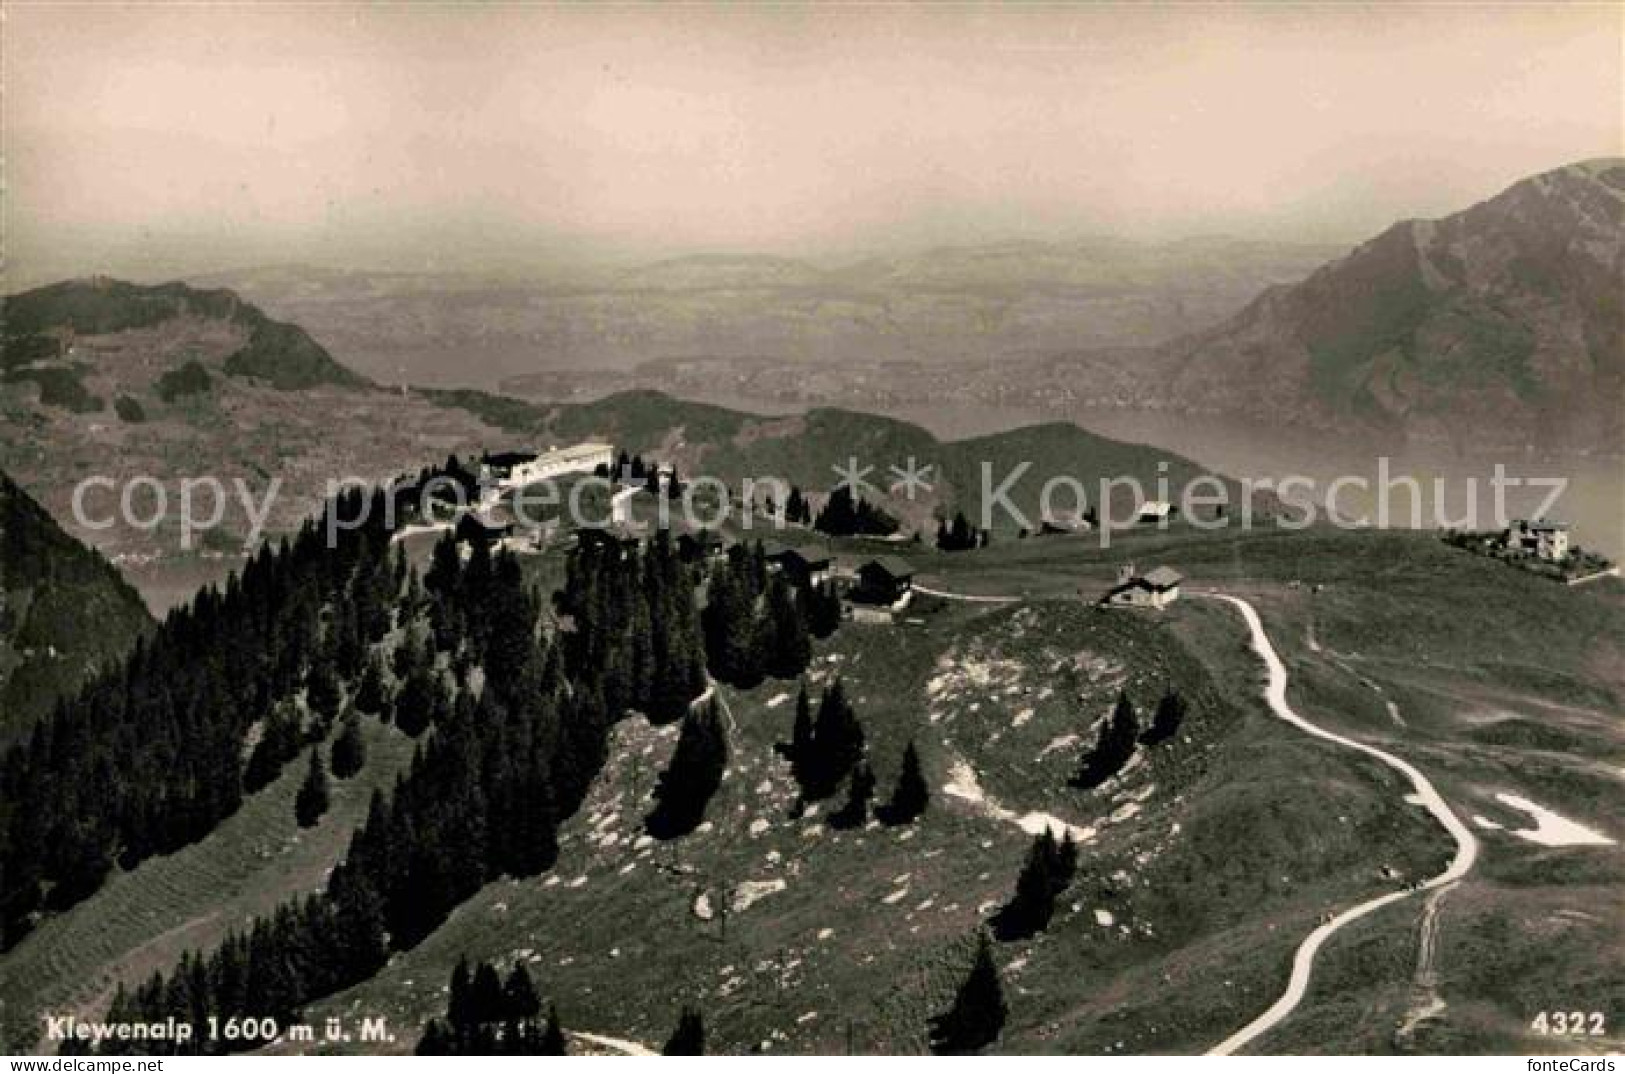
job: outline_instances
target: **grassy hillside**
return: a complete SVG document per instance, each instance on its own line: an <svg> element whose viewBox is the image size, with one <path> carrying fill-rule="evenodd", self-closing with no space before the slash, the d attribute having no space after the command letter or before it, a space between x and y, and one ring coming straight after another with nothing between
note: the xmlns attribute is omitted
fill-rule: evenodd
<svg viewBox="0 0 1625 1074"><path fill-rule="evenodd" d="M225 359L224 369L230 375L258 378L281 390L297 390L325 384L353 388L365 385L366 380L338 363L300 327L275 321L228 290L199 290L179 282L153 286L137 285L109 278L69 281L6 297L0 305L0 324L4 325L4 349L19 355L6 360L3 367L72 354L74 335L107 335L134 329L149 329L180 316L227 322L240 327L244 337L240 346Z"/></svg>
<svg viewBox="0 0 1625 1074"><path fill-rule="evenodd" d="M459 955L527 963L573 1028L659 1044L685 1001L700 1005L719 1051L919 1051L926 1017L945 1004L968 957L967 936L1007 897L1029 836L1010 819L1037 809L1092 831L1079 877L1047 934L998 948L1012 1014L999 1051L1072 1053L1190 1051L1210 1046L1266 1007L1281 990L1292 949L1325 914L1439 870L1450 849L1440 829L1401 800L1408 789L1392 771L1284 726L1254 700L1261 670L1232 611L1194 595L1210 584L1254 600L1291 670L1293 704L1313 719L1413 758L1465 814L1498 817L1502 830L1482 829L1484 860L1440 905L1437 971L1446 1011L1401 1034L1414 1009L1421 897L1407 898L1340 934L1323 953L1309 1001L1262 1045L1268 1052L1545 1050L1576 1045L1532 1038L1528 1019L1568 979L1595 996L1619 995L1619 922L1597 913L1625 883L1617 848L1541 848L1515 835L1520 818L1492 796L1510 789L1607 831L1621 748L1615 713L1625 686L1616 658L1625 609L1620 586L1577 591L1508 573L1422 537L1327 533L1216 537L1189 533L1132 536L1110 551L1081 539L1009 541L973 554L914 554L928 584L974 593L1028 592L1026 600L995 607L921 599L910 622L890 628L848 626L817 654L814 683L841 675L863 718L883 796L906 740L921 745L935 799L915 829L840 831L792 811L789 774L771 746L789 735L791 684L728 692L733 760L704 830L667 845L640 840L639 822L674 735L633 722L622 727L611 766L568 831L559 865L547 878L488 886L434 935L373 979L312 1012L387 1015L405 1050ZM1186 731L1096 793L1063 785L1118 688L1145 705L1170 683L1194 700ZM1164 615L1095 611L1070 595L1097 591L1123 557L1174 564L1192 576L1192 594ZM1471 735L1486 697L1574 739L1571 751L1485 744ZM731 891L736 909L725 925L697 908L720 906ZM1537 638L1550 656L1537 673L1527 654ZM837 544L841 562L856 561L857 545Z"/></svg>

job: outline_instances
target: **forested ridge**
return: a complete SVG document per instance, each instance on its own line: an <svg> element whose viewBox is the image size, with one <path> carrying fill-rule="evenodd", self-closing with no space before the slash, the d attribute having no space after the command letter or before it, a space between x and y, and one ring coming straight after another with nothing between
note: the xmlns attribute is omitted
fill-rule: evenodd
<svg viewBox="0 0 1625 1074"><path fill-rule="evenodd" d="M554 864L558 823L576 810L605 761L613 723L635 712L727 743L713 707L693 705L709 689L708 654L734 678L799 677L810 656L809 637L835 628L833 593L803 592L766 576L761 549L738 547L709 569L684 560L665 531L636 548L586 543L570 554L564 584L551 603L528 586L513 554L442 539L421 576L391 545L381 492L352 493L328 509L353 519L371 495L368 521L328 546L326 518L311 521L293 540L261 551L241 573L172 615L126 664L63 705L5 759L3 820L7 941L15 944L42 915L65 909L94 893L109 872L198 840L291 762L308 767L299 823L316 823L325 804L326 756L340 779L366 761L341 748L360 719L389 720L419 742L412 763L388 793L378 793L326 886L232 932L210 953L188 953L173 971L117 993L107 1017L115 1023L269 1017L288 1024L306 1003L371 977L395 951L415 946L459 904L492 879L535 875ZM661 809L697 818L711 790L675 765ZM183 1048L206 1051L253 1044L206 1040L200 1031ZM727 598L701 620L701 586ZM106 1047L175 1048L173 1041L131 1041Z"/></svg>

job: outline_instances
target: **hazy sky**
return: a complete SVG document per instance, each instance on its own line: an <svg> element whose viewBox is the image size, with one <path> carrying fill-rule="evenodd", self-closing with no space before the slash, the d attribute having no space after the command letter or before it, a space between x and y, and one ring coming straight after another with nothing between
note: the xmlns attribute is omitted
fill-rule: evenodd
<svg viewBox="0 0 1625 1074"><path fill-rule="evenodd" d="M908 244L1101 233L1154 238L1218 232L1307 240L1359 240L1398 218L1449 213L1540 169L1622 151L1621 4L1346 6L749 7L368 6L38 5L6 2L3 41L7 251L14 281L50 264L133 253L217 262L311 258L335 262L469 262L470 251L727 249L822 253Z"/></svg>

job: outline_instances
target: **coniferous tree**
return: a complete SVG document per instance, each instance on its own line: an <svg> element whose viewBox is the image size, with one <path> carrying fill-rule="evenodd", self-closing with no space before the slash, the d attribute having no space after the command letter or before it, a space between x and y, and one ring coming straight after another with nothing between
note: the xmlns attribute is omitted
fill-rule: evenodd
<svg viewBox="0 0 1625 1074"><path fill-rule="evenodd" d="M549 1004L546 1026L541 1035L535 1053L542 1056L564 1056L569 1054L564 1033L555 1005Z"/></svg>
<svg viewBox="0 0 1625 1074"><path fill-rule="evenodd" d="M412 668L395 699L394 718L399 729L410 737L416 738L426 730L444 704L444 691L431 667L419 664Z"/></svg>
<svg viewBox="0 0 1625 1074"><path fill-rule="evenodd" d="M451 1050L452 1045L449 1030L439 1019L430 1019L426 1025L413 1053L419 1056L444 1056L454 1054Z"/></svg>
<svg viewBox="0 0 1625 1074"><path fill-rule="evenodd" d="M312 712L325 720L330 720L337 716L343 699L342 688L334 662L330 659L322 658L313 663L308 675L306 701Z"/></svg>
<svg viewBox="0 0 1625 1074"><path fill-rule="evenodd" d="M697 1008L685 1005L681 1011L677 1025L662 1050L662 1054L668 1056L697 1056L705 1054L705 1031L702 1016Z"/></svg>
<svg viewBox="0 0 1625 1074"><path fill-rule="evenodd" d="M843 684L837 678L823 693L813 724L812 736L804 751L798 750L797 765L803 799L813 801L832 795L862 757L865 736L855 711L847 699Z"/></svg>
<svg viewBox="0 0 1625 1074"><path fill-rule="evenodd" d="M972 527L961 510L956 512L951 524L946 520L940 521L936 542L938 549L945 551L962 551L976 548L981 542L979 533Z"/></svg>
<svg viewBox="0 0 1625 1074"><path fill-rule="evenodd" d="M331 767L333 776L338 779L348 779L360 772L365 763L365 745L359 715L352 707L341 722L340 731L332 747Z"/></svg>
<svg viewBox="0 0 1625 1074"><path fill-rule="evenodd" d="M1138 720L1134 709L1126 694L1120 692L1112 714L1102 723L1095 747L1083 758L1078 772L1072 781L1074 786L1084 789L1091 789L1099 786L1120 772L1132 756L1139 738Z"/></svg>
<svg viewBox="0 0 1625 1074"><path fill-rule="evenodd" d="M676 747L666 769L661 773L654 794L656 806L646 819L647 830L656 838L669 839L689 833L702 821L707 804L719 786L728 758L727 738L714 700L694 710L684 719Z"/></svg>
<svg viewBox="0 0 1625 1074"><path fill-rule="evenodd" d="M494 966L482 961L475 968L471 979L469 1004L475 1022L483 1024L501 1022L507 1019L507 1008L503 984Z"/></svg>
<svg viewBox="0 0 1625 1074"><path fill-rule="evenodd" d="M924 813L929 804L930 792L915 745L911 739L904 751L898 779L889 802L882 811L881 819L887 824L896 825L910 823Z"/></svg>
<svg viewBox="0 0 1625 1074"><path fill-rule="evenodd" d="M1155 745L1174 737L1183 721L1187 711L1187 702L1177 691L1169 687L1159 700L1150 725L1140 737L1142 744Z"/></svg>
<svg viewBox="0 0 1625 1074"><path fill-rule="evenodd" d="M806 670L811 658L811 645L806 622L792 587L779 576L775 576L767 588L764 627L771 642L763 646L767 673L775 678L790 679L798 677Z"/></svg>
<svg viewBox="0 0 1625 1074"><path fill-rule="evenodd" d="M535 1018L540 1013L540 1000L528 970L523 963L516 963L504 986L504 1002L506 1018L521 1021Z"/></svg>
<svg viewBox="0 0 1625 1074"><path fill-rule="evenodd" d="M311 827L317 824L329 805L329 793L327 776L322 760L319 745L311 748L309 765L306 776L295 797L295 816L300 827Z"/></svg>
<svg viewBox="0 0 1625 1074"><path fill-rule="evenodd" d="M1069 830L1063 840L1057 840L1047 826L1033 841L1018 879L1014 895L995 917L994 926L1000 940L1022 939L1033 935L1047 927L1054 913L1056 901L1070 884L1076 869L1076 845Z"/></svg>
<svg viewBox="0 0 1625 1074"><path fill-rule="evenodd" d="M875 778L867 762L860 760L853 770L848 781L848 795L841 809L830 815L830 825L839 828L855 828L863 826L867 821L876 783Z"/></svg>
<svg viewBox="0 0 1625 1074"><path fill-rule="evenodd" d="M804 680L798 688L790 742L783 751L791 766L792 775L799 785L805 785L809 777L809 772L813 763L813 722L811 704Z"/></svg>
<svg viewBox="0 0 1625 1074"><path fill-rule="evenodd" d="M355 691L354 704L360 711L375 715L382 711L387 690L381 662L375 654L367 659Z"/></svg>
<svg viewBox="0 0 1625 1074"><path fill-rule="evenodd" d="M275 706L262 724L260 736L251 753L243 772L242 781L244 793L253 794L276 779L288 761L297 755L304 737L298 713L289 703Z"/></svg>
<svg viewBox="0 0 1625 1074"><path fill-rule="evenodd" d="M939 1054L964 1054L974 1052L994 1042L1001 1032L1008 1013L1001 982L989 939L985 932L980 932L972 964L949 1009L931 1019L930 1034L932 1050Z"/></svg>
<svg viewBox="0 0 1625 1074"><path fill-rule="evenodd" d="M807 631L815 638L823 639L833 634L839 626L841 618L841 601L832 581L826 581L822 585L805 587L799 591L798 596Z"/></svg>

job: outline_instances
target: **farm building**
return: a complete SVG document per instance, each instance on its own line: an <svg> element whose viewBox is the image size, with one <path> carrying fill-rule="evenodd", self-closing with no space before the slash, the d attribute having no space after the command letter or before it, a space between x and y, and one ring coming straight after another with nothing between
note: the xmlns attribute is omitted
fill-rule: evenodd
<svg viewBox="0 0 1625 1074"><path fill-rule="evenodd" d="M1136 573L1133 564L1120 567L1117 582L1101 599L1101 603L1113 605L1162 608L1178 599L1182 576L1171 568L1159 566L1143 574Z"/></svg>
<svg viewBox="0 0 1625 1074"><path fill-rule="evenodd" d="M769 557L769 562L777 566L787 580L798 586L820 585L830 576L831 558L827 551L817 546L805 545L775 553Z"/></svg>
<svg viewBox="0 0 1625 1074"><path fill-rule="evenodd" d="M853 599L872 604L892 605L896 603L911 592L915 569L899 557L888 555L867 561L857 569L858 585L851 595Z"/></svg>
<svg viewBox="0 0 1625 1074"><path fill-rule="evenodd" d="M1516 520L1506 532L1504 538L1505 547L1511 550L1527 552L1547 561L1561 561L1568 557L1570 549L1569 529L1566 524L1542 520Z"/></svg>
<svg viewBox="0 0 1625 1074"><path fill-rule="evenodd" d="M1177 507L1167 501L1159 500L1149 500L1141 504L1137 516L1137 523L1160 525L1172 520L1178 513Z"/></svg>

